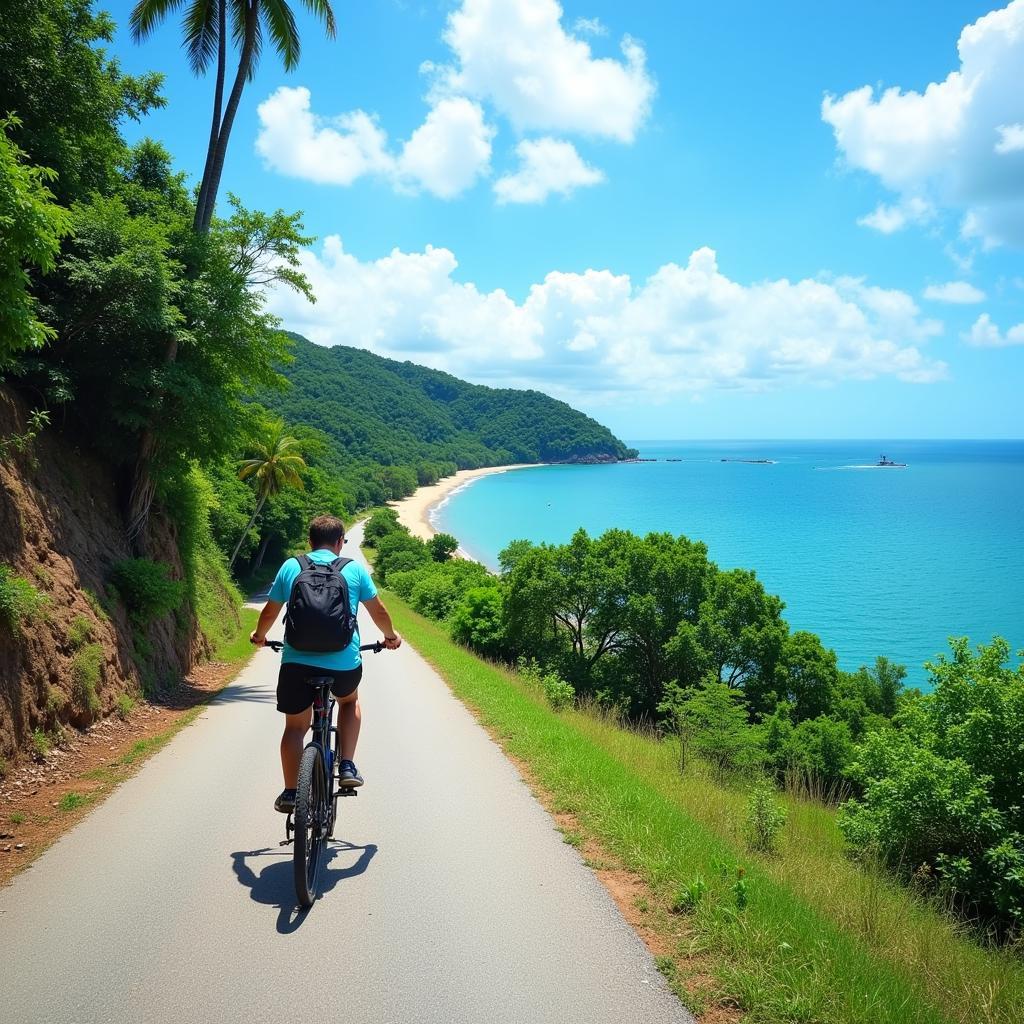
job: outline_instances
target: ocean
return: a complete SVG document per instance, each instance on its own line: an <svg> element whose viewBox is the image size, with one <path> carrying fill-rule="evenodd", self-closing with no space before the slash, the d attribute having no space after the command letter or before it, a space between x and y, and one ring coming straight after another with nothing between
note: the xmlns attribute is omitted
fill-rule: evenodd
<svg viewBox="0 0 1024 1024"><path fill-rule="evenodd" d="M515 538L562 543L581 525L594 535L616 526L638 533L666 531L704 541L718 566L753 568L768 590L782 597L791 628L815 631L837 654L841 668L852 670L881 654L907 666L909 683L927 685L923 663L948 649L947 636L966 635L976 644L1001 634L1015 650L1024 646L1024 441L807 441L709 442L631 441L642 457L659 461L589 466L546 466L483 477L452 493L431 515L436 528L455 534L466 552L494 569L502 547ZM881 452L907 468L874 468Z"/></svg>

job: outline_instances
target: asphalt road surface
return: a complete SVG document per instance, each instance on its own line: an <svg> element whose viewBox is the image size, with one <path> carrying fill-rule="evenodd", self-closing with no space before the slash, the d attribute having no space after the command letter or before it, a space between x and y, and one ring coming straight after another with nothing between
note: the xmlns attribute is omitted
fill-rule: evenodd
<svg viewBox="0 0 1024 1024"><path fill-rule="evenodd" d="M566 844L506 758L428 665L406 645L400 651L368 656L361 692L365 718L357 761L367 781L359 796L341 803L339 825L321 876L322 897L307 914L295 910L290 847L281 847L284 818L271 808L281 784L277 747L281 728L273 697L279 655L261 650L235 682L188 728L0 894L0 1018L7 1024L45 1024L340 1021L355 1024L580 1024L693 1021L664 983L650 956L577 852ZM367 619L362 629L365 643L378 632Z"/></svg>

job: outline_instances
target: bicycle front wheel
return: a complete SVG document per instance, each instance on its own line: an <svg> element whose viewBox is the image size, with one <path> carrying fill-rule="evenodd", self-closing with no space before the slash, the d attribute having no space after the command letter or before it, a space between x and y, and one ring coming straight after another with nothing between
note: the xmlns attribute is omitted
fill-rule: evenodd
<svg viewBox="0 0 1024 1024"><path fill-rule="evenodd" d="M294 875L296 894L299 906L310 908L318 895L317 884L323 847L325 843L328 818L326 774L322 753L318 746L311 744L303 751L299 772L294 815L295 834L294 841Z"/></svg>

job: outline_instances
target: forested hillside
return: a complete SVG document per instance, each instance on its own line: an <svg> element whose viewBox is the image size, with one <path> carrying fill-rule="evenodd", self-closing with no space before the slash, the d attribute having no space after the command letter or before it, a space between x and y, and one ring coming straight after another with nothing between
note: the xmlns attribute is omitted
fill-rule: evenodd
<svg viewBox="0 0 1024 1024"><path fill-rule="evenodd" d="M536 391L491 388L470 384L448 374L406 362L397 362L351 347L324 348L292 333L294 361L282 370L292 387L265 395L263 403L289 421L314 426L337 442L344 461L370 461L386 465L414 466L421 462L450 463L462 468L523 462L614 460L636 455L605 427L566 404Z"/></svg>

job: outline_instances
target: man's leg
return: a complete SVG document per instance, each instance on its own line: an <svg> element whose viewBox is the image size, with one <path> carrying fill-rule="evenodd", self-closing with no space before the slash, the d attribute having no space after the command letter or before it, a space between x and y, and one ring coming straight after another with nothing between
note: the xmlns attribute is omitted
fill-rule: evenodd
<svg viewBox="0 0 1024 1024"><path fill-rule="evenodd" d="M281 741L280 749L285 789L296 789L299 768L305 736L311 725L312 706L297 714L289 714L285 716L285 726Z"/></svg>
<svg viewBox="0 0 1024 1024"><path fill-rule="evenodd" d="M353 761L361 724L361 711L358 699L358 689L338 702L338 724L340 743L340 756L342 760Z"/></svg>

